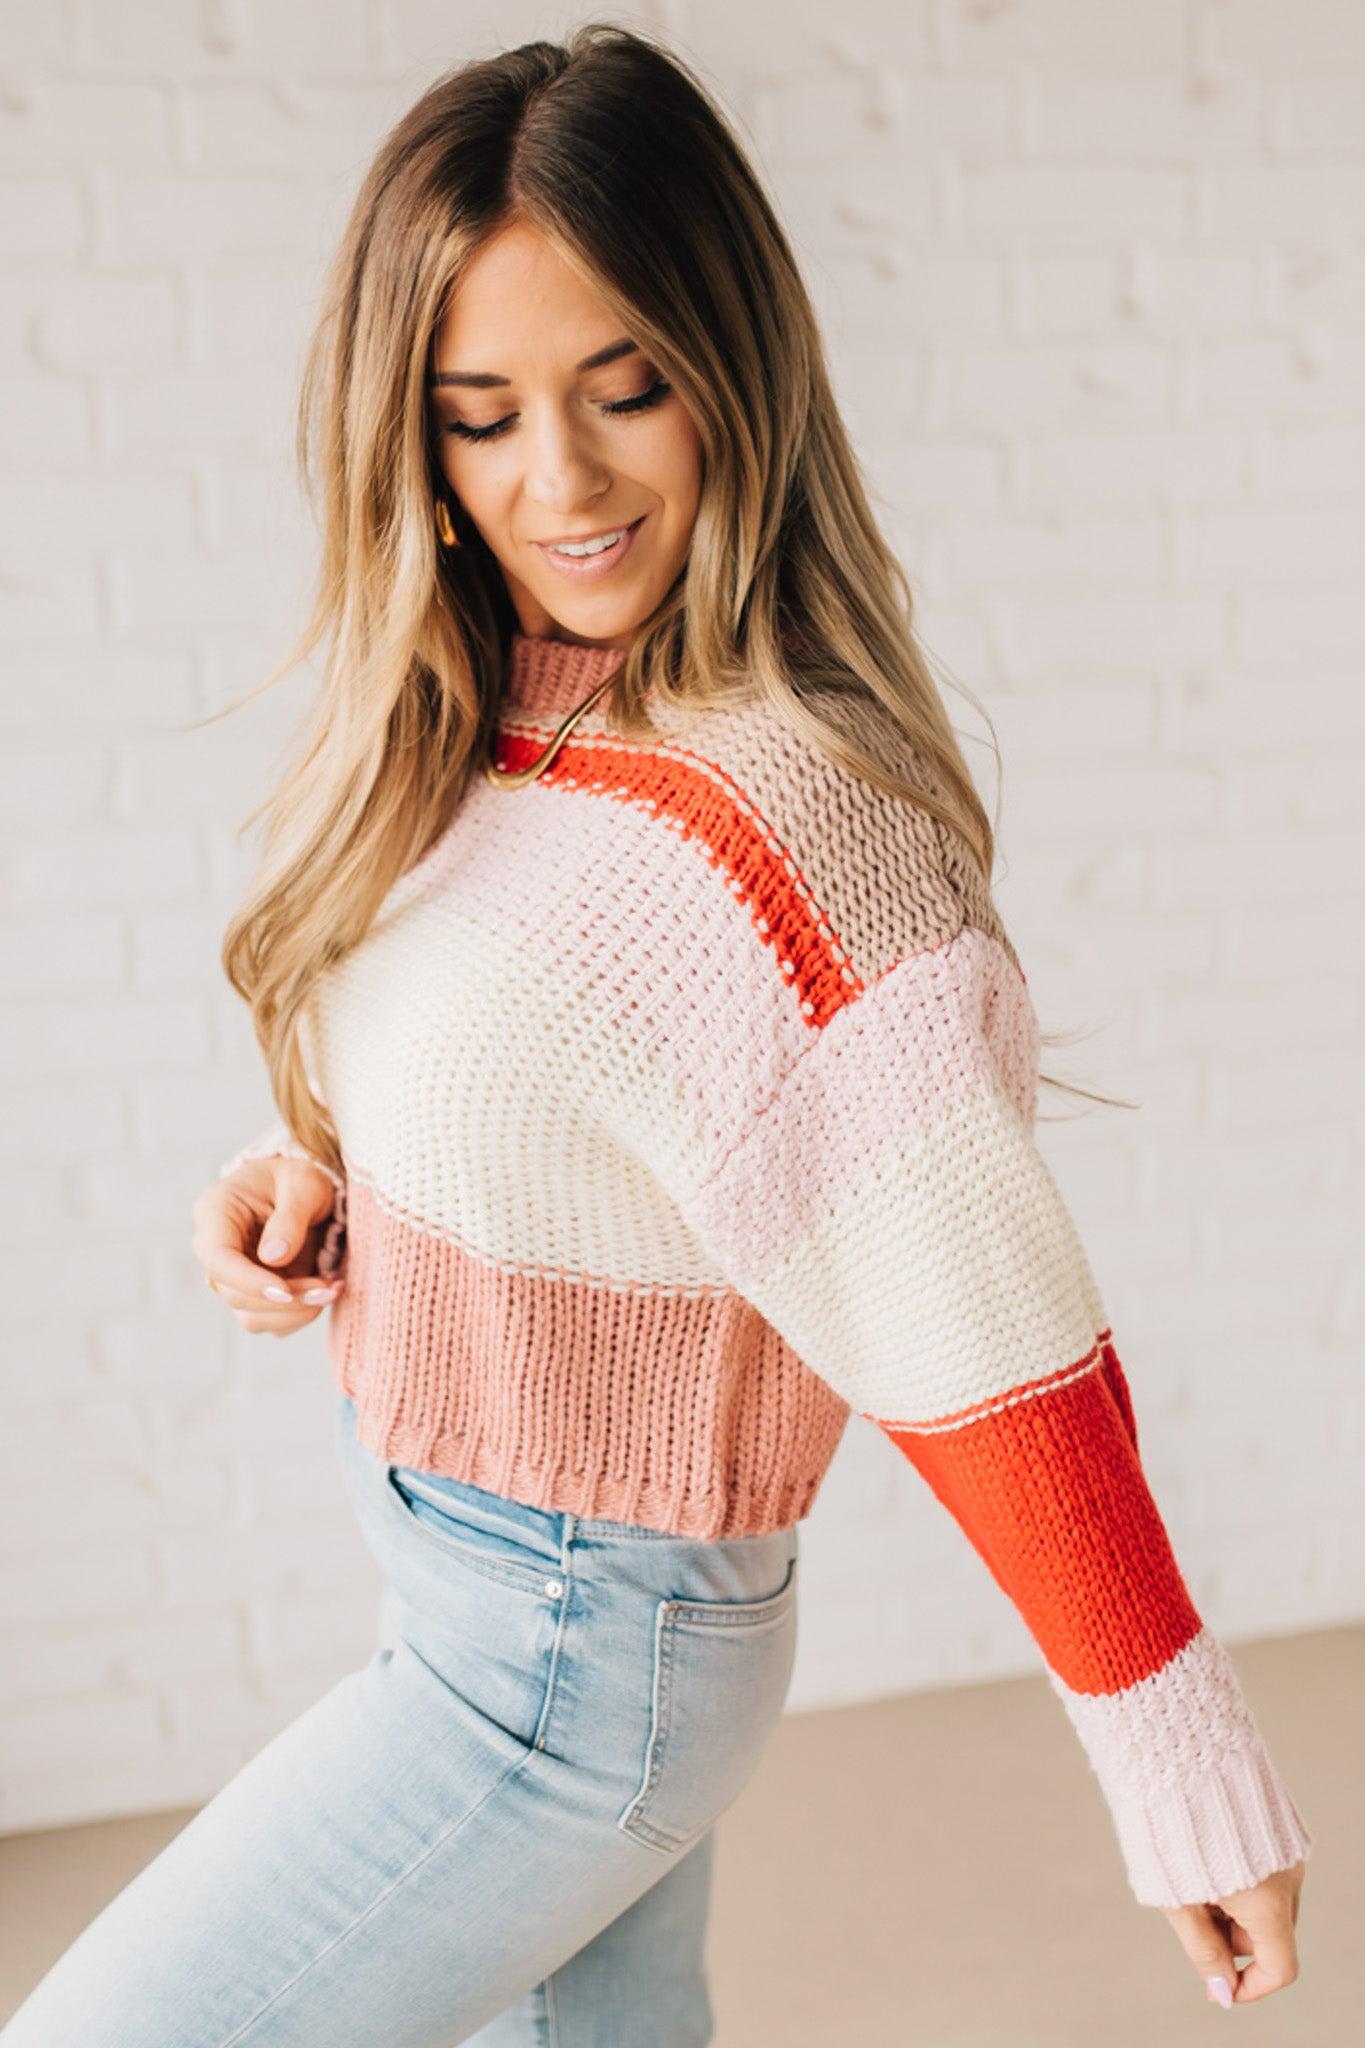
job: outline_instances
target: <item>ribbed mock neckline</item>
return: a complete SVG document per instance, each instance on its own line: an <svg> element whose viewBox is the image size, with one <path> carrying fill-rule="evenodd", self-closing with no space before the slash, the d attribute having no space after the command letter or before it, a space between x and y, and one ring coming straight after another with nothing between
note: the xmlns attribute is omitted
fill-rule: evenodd
<svg viewBox="0 0 1365 2048"><path fill-rule="evenodd" d="M597 648L514 631L504 678L503 701L523 714L562 718L579 705L595 687L626 659L622 650Z"/></svg>

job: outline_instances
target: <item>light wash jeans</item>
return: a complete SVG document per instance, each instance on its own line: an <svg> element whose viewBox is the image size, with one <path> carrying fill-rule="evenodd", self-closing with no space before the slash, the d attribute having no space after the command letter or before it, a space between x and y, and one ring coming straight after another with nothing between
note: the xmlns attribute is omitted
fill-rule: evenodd
<svg viewBox="0 0 1365 2048"><path fill-rule="evenodd" d="M795 1653L798 1528L712 1542L516 1504L477 1487L383 1463L356 1441L354 1403L337 1395L337 1444L346 1485L384 1583L384 1636L373 1656L265 1745L85 1929L0 2032L2 2048L529 2048L701 2048L715 2038L702 1958L716 1820L750 1778L781 1716Z"/></svg>

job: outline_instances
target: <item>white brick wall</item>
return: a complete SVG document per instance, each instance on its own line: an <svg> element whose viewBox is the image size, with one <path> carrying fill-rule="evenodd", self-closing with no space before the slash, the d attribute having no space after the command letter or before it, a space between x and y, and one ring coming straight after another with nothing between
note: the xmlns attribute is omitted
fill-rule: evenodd
<svg viewBox="0 0 1365 2048"><path fill-rule="evenodd" d="M1147 1466L1198 1604L1225 1636L1352 1619L1362 1612L1362 1440L1365 782L1365 380L1365 13L1341 0L744 0L664 0L651 14L719 87L758 153L819 302L840 391L888 526L916 582L929 646L990 708L1005 758L1000 895L1046 1025L1089 1034L1051 1066L1143 1106L1043 1124L1040 1137L1083 1229L1134 1388ZM264 673L299 619L310 544L289 469L295 375L322 265L377 136L439 67L563 25L573 10L426 0L58 0L6 15L0 107L0 443L11 486L0 512L6 975L2 1099L10 1142L0 1280L5 1308L2 1827L17 1828L199 1800L373 1643L378 1585L331 1466L331 1391L318 1327L281 1346L230 1329L188 1252L189 1203L224 1153L271 1114L247 1019L217 969L219 935L250 865L234 831L262 794L300 700L293 690L202 734L182 727ZM1038 1667L1024 1627L913 1471L869 1425L853 1424L808 1525L796 1707ZM988 802L996 789L979 719L948 692Z"/></svg>

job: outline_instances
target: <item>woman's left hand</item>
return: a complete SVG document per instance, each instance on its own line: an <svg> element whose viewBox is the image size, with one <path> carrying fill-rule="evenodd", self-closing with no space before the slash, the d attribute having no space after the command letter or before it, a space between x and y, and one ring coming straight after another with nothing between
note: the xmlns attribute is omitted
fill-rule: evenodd
<svg viewBox="0 0 1365 2048"><path fill-rule="evenodd" d="M1256 2000L1295 1982L1299 1968L1295 1934L1305 1867L1303 1860L1270 1875L1256 1886L1233 1893L1216 1902L1160 1907L1206 1985L1207 1999L1227 2006ZM1227 1984L1227 1995L1220 1998L1211 1980L1221 1979ZM1248 1967L1239 1973L1234 1957L1251 1957Z"/></svg>

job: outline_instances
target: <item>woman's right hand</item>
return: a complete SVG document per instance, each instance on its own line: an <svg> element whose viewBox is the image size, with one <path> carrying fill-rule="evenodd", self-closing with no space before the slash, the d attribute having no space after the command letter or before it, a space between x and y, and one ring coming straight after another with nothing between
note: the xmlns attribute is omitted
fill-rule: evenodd
<svg viewBox="0 0 1365 2048"><path fill-rule="evenodd" d="M342 1279L320 1280L315 1261L336 1201L336 1185L318 1165L292 1156L276 1155L246 1162L231 1174L207 1186L194 1201L192 1249L219 1295L247 1331L286 1336L312 1322L340 1292Z"/></svg>

